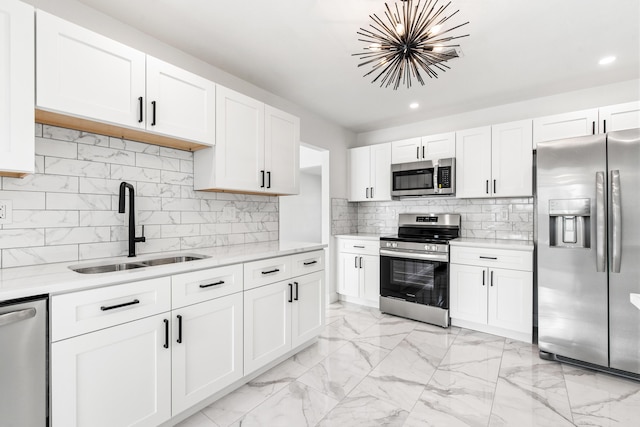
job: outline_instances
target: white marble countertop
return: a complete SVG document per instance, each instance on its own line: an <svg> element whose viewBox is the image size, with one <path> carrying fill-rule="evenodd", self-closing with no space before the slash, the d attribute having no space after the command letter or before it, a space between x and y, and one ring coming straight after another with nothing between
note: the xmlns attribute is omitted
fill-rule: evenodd
<svg viewBox="0 0 640 427"><path fill-rule="evenodd" d="M319 243L293 242L277 242L270 242L227 246L166 253L160 253L141 255L135 258L121 257L69 263L44 264L35 266L0 269L0 301L44 294L57 294L170 275L220 266L240 263L322 249L327 246ZM112 263L142 261L148 259L189 254L204 255L210 257L201 260L98 274L83 274L72 271L68 266L89 266Z"/></svg>
<svg viewBox="0 0 640 427"><path fill-rule="evenodd" d="M381 239L379 234L367 233L355 233L353 234L346 234L336 235L333 237L340 238L346 238L364 240L377 240Z"/></svg>
<svg viewBox="0 0 640 427"><path fill-rule="evenodd" d="M450 245L455 246L478 247L498 249L506 249L515 250L532 251L534 247L533 241L527 240L517 240L495 239L467 238L457 238L450 241Z"/></svg>

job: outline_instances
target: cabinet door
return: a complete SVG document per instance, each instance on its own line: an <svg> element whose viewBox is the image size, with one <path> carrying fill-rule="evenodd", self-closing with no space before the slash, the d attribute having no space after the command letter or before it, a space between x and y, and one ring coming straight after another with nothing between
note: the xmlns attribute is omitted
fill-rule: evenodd
<svg viewBox="0 0 640 427"><path fill-rule="evenodd" d="M422 146L420 138L411 138L408 139L391 142L391 159L393 164L409 163L418 161L422 159Z"/></svg>
<svg viewBox="0 0 640 427"><path fill-rule="evenodd" d="M263 191L265 185L262 180L264 168L264 104L256 100L221 86L217 86L216 93L216 136L215 159L215 175L217 188L242 191Z"/></svg>
<svg viewBox="0 0 640 427"><path fill-rule="evenodd" d="M595 134L598 133L598 109L589 109L568 113L549 116L533 119L533 148L536 148L538 142L569 138Z"/></svg>
<svg viewBox="0 0 640 427"><path fill-rule="evenodd" d="M140 107L140 98L145 96L145 54L136 50L42 11L38 9L36 38L37 96L36 103L39 108L134 128L144 129L145 125Z"/></svg>
<svg viewBox="0 0 640 427"><path fill-rule="evenodd" d="M525 120L492 126L492 179L490 191L494 197L513 197L532 196L533 159L532 138L532 120Z"/></svg>
<svg viewBox="0 0 640 427"><path fill-rule="evenodd" d="M146 56L146 88L147 92L146 123L147 130L211 145L215 145L215 84L211 81L153 57Z"/></svg>
<svg viewBox="0 0 640 427"><path fill-rule="evenodd" d="M51 344L51 396L52 426L57 427L86 426L157 426L171 417L171 350L165 347L165 334L169 315L157 315Z"/></svg>
<svg viewBox="0 0 640 427"><path fill-rule="evenodd" d="M4 172L11 174L34 173L34 134L33 130L34 116L33 102L34 98L34 26L33 19L34 9L29 5L13 0L0 2L0 32L2 39L0 45L0 175Z"/></svg>
<svg viewBox="0 0 640 427"><path fill-rule="evenodd" d="M302 344L320 334L324 325L324 271L319 271L314 273L294 278L294 301L292 307L292 348Z"/></svg>
<svg viewBox="0 0 640 427"><path fill-rule="evenodd" d="M426 136L421 138L422 146L422 160L432 160L455 157L456 156L455 137L455 133L449 133Z"/></svg>
<svg viewBox="0 0 640 427"><path fill-rule="evenodd" d="M349 201L369 201L370 177L370 167L371 163L370 158L370 147L359 147L348 150L349 154Z"/></svg>
<svg viewBox="0 0 640 427"><path fill-rule="evenodd" d="M456 197L463 198L490 197L491 165L491 126L456 132Z"/></svg>
<svg viewBox="0 0 640 427"><path fill-rule="evenodd" d="M300 124L299 118L269 106L265 106L265 155L266 185L265 191L270 193L283 194L298 194L299 190Z"/></svg>
<svg viewBox="0 0 640 427"><path fill-rule="evenodd" d="M360 297L360 281L359 256L353 253L339 253L338 276L338 285L337 289L340 294L349 296Z"/></svg>
<svg viewBox="0 0 640 427"><path fill-rule="evenodd" d="M600 131L602 133L621 130L640 128L640 101L636 101L628 103L615 105L604 107L599 109Z"/></svg>
<svg viewBox="0 0 640 427"><path fill-rule="evenodd" d="M465 320L483 324L487 323L487 293L488 269L481 267L454 264L450 264L450 306L451 318Z"/></svg>
<svg viewBox="0 0 640 427"><path fill-rule="evenodd" d="M173 323L172 362L172 406L173 414L179 413L243 377L243 297L242 292L190 306L172 312Z"/></svg>
<svg viewBox="0 0 640 427"><path fill-rule="evenodd" d="M370 147L370 187L370 200L375 201L386 201L391 200L391 143L374 145Z"/></svg>
<svg viewBox="0 0 640 427"><path fill-rule="evenodd" d="M293 286L291 281L286 281L264 286L244 292L244 374L247 375L282 355L291 349L291 321L292 291Z"/></svg>
<svg viewBox="0 0 640 427"><path fill-rule="evenodd" d="M533 304L532 272L498 269L489 269L488 311L488 321L489 325L531 334L532 330Z"/></svg>
<svg viewBox="0 0 640 427"><path fill-rule="evenodd" d="M360 297L369 301L377 303L379 302L380 290L380 256L364 255L359 257L360 259L359 263L360 271Z"/></svg>

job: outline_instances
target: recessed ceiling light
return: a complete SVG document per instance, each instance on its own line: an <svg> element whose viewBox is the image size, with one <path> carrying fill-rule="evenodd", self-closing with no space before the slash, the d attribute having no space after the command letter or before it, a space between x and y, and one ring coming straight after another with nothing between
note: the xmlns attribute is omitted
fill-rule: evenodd
<svg viewBox="0 0 640 427"><path fill-rule="evenodd" d="M609 64L615 61L617 57L613 56L608 56L603 58L599 61L600 66L601 65L604 65Z"/></svg>
<svg viewBox="0 0 640 427"><path fill-rule="evenodd" d="M412 103L408 106L412 109L415 109L419 107L419 104L416 102Z"/></svg>

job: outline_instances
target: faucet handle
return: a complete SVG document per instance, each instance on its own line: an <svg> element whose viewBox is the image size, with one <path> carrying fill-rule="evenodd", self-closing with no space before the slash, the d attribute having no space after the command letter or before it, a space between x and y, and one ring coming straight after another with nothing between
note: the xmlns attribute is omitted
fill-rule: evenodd
<svg viewBox="0 0 640 427"><path fill-rule="evenodd" d="M142 225L141 228L142 226L141 237L144 237L144 227L146 226Z"/></svg>
<svg viewBox="0 0 640 427"><path fill-rule="evenodd" d="M140 237L134 237L134 241L137 242L146 242L146 237L144 235L144 225L142 225L142 233Z"/></svg>

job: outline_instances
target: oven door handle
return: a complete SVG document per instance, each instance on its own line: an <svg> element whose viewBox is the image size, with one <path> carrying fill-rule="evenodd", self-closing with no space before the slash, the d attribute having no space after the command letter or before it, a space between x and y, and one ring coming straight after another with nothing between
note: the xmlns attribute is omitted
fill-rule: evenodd
<svg viewBox="0 0 640 427"><path fill-rule="evenodd" d="M427 254L423 253L401 252L388 250L384 249L380 249L380 255L398 258L413 259L432 261L448 262L448 254Z"/></svg>

